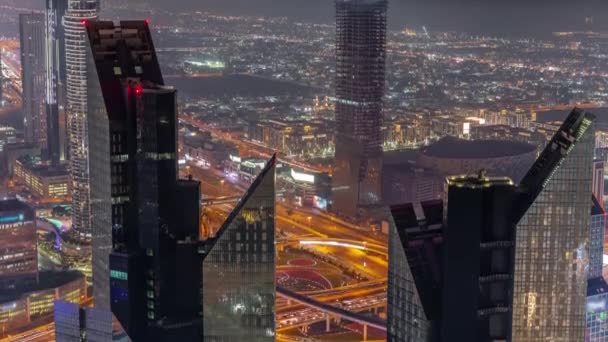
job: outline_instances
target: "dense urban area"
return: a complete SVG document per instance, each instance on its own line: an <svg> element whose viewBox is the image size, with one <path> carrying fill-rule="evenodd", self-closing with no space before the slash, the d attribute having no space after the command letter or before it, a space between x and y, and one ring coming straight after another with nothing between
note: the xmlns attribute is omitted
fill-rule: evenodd
<svg viewBox="0 0 608 342"><path fill-rule="evenodd" d="M286 17L229 15L200 11L160 10L142 3L110 2L103 6L60 11L68 0L51 0L30 7L16 0L0 0L0 341L152 341L190 340L196 334L203 341L482 341L608 341L608 285L604 280L605 164L608 154L608 32L597 29L591 16L580 20L580 30L522 37L435 30L422 26L386 26L386 0L336 0L335 22L306 22ZM79 0L85 7L97 1Z"/></svg>

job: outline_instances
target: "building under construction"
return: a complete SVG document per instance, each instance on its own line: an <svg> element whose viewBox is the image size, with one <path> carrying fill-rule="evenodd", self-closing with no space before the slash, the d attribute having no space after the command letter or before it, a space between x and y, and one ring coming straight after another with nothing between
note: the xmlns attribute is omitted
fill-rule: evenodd
<svg viewBox="0 0 608 342"><path fill-rule="evenodd" d="M335 112L337 132L335 140L335 160L333 176L333 209L339 214L350 217L360 216L365 208L379 203L381 199L382 141L381 131L382 117L382 98L384 93L386 45L387 0L336 0L336 68L335 91Z"/></svg>

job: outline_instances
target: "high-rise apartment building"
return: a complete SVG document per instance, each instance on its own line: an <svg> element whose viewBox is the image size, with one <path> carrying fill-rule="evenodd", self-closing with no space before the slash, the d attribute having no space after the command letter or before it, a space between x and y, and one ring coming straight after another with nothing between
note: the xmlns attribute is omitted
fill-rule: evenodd
<svg viewBox="0 0 608 342"><path fill-rule="evenodd" d="M13 199L0 201L0 249L2 257L0 259L0 290L14 289L23 284L36 282L38 278L36 219L34 210L25 203Z"/></svg>
<svg viewBox="0 0 608 342"><path fill-rule="evenodd" d="M86 29L86 23L97 18L100 4L98 0L68 0L68 5L63 19L65 43L66 83L66 114L69 145L69 156L73 188L72 193L72 228L79 238L85 240L91 240L90 184L89 175L89 165L88 116L88 94L87 79L88 75Z"/></svg>
<svg viewBox="0 0 608 342"><path fill-rule="evenodd" d="M47 131L47 146L46 155L53 165L58 165L60 161L65 160L66 155L65 98L66 83L65 46L65 36L62 21L67 9L68 0L46 0L46 35L45 39L46 73L45 83L46 87L45 96Z"/></svg>
<svg viewBox="0 0 608 342"><path fill-rule="evenodd" d="M573 110L517 187L506 179L490 179L481 174L477 177L448 177L447 213L438 213L441 206L422 203L423 217L417 217L413 205L393 207L395 225L390 237L389 248L388 341L447 341L456 340L479 341L495 340L516 341L584 341L588 257L587 246L589 231L589 201L593 163L593 116L583 111Z"/></svg>
<svg viewBox="0 0 608 342"><path fill-rule="evenodd" d="M202 242L198 252L202 255L202 277L203 341L275 341L275 246L274 242L275 226L275 176L276 160L274 156L266 165L215 236Z"/></svg>
<svg viewBox="0 0 608 342"><path fill-rule="evenodd" d="M22 72L22 89L25 141L31 143L36 143L42 148L46 148L47 131L46 122L46 113L44 105L45 93L45 68L46 64L45 55L45 16L41 13L28 13L19 15L20 41L20 45Z"/></svg>
<svg viewBox="0 0 608 342"><path fill-rule="evenodd" d="M333 210L340 215L355 217L360 216L360 210L379 203L381 198L382 142L381 127L383 118L382 105L385 83L386 34L387 16L387 0L336 0L336 68L335 91L335 115L337 131L335 137L335 156L333 174Z"/></svg>

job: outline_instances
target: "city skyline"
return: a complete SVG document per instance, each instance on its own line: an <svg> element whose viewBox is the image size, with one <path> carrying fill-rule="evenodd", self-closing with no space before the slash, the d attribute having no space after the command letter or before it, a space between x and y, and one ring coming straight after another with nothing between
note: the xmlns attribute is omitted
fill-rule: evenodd
<svg viewBox="0 0 608 342"><path fill-rule="evenodd" d="M604 278L606 208L608 141L608 32L600 14L605 5L591 1L524 2L473 1L321 0L303 1L177 0L169 6L159 1L69 0L0 0L0 71L3 85L0 112L0 200L0 286L0 336L37 341L84 339L92 341L130 340L273 341L340 341L371 340L437 342L463 340L598 342L608 335L608 284ZM47 131L46 144L34 141L34 126ZM35 36L27 27L27 16L39 18ZM40 101L36 116L28 107Z"/></svg>

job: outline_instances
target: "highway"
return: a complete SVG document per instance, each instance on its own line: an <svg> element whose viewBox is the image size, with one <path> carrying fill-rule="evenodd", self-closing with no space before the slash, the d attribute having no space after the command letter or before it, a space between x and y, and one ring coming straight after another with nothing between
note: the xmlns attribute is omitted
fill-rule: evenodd
<svg viewBox="0 0 608 342"><path fill-rule="evenodd" d="M344 268L357 273L368 279L342 287L299 293L307 302L277 298L277 329L284 334L297 328L325 321L327 317L325 310L332 310L331 316L345 315L352 321L367 322L378 328L385 329L385 323L377 316L360 316L356 312L363 312L386 305L387 257L387 237L379 233L374 233L369 229L344 221L329 214L310 209L296 207L277 199L276 215L277 245L286 244L308 250L314 254L331 258ZM189 162L184 171L200 181L203 198L216 198L241 196L249 185L234 179L213 168L205 169ZM204 209L208 214L215 217L216 224L220 224L234 206L236 202L213 205ZM285 289L279 289L278 295L285 294ZM218 227L211 227L212 231Z"/></svg>
<svg viewBox="0 0 608 342"><path fill-rule="evenodd" d="M197 120L190 115L181 113L179 117L180 122L183 122L204 131L209 132L214 136L218 138L232 143L239 148L241 155L255 155L255 156L269 159L276 152L280 162L311 172L330 172L330 170L326 168L318 166L313 166L300 161L284 157L280 152L266 147L251 141L247 141L240 137L235 137L230 134L219 130L211 125L208 125Z"/></svg>

